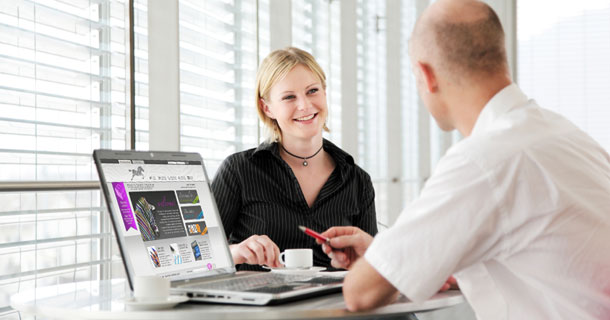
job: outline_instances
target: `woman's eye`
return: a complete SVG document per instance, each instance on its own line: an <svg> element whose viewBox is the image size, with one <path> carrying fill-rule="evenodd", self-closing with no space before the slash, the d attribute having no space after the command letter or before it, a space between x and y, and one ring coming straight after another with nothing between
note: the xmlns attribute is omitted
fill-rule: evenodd
<svg viewBox="0 0 610 320"><path fill-rule="evenodd" d="M313 88L309 90L308 93L308 94L312 94L318 92L319 89L317 88Z"/></svg>
<svg viewBox="0 0 610 320"><path fill-rule="evenodd" d="M287 95L289 96L285 96L282 100L290 100L295 98L295 96L293 95Z"/></svg>

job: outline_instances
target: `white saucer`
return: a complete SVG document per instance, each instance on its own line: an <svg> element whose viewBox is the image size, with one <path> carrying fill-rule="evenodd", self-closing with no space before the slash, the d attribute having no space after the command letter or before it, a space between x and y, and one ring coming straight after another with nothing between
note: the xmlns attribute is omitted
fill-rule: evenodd
<svg viewBox="0 0 610 320"><path fill-rule="evenodd" d="M167 309L171 308L180 303L188 301L189 299L187 296L171 295L166 299L158 301L139 301L132 297L128 298L124 301L125 305L131 310L158 310Z"/></svg>
<svg viewBox="0 0 610 320"><path fill-rule="evenodd" d="M287 268L283 267L279 268L274 268L266 267L265 265L265 268L277 273L288 274L310 275L315 274L326 269L325 267L313 266L315 267L305 268Z"/></svg>

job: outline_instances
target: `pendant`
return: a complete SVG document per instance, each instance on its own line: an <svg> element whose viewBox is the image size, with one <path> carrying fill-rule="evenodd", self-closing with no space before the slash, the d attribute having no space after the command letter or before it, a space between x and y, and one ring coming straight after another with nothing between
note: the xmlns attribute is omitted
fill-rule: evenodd
<svg viewBox="0 0 610 320"><path fill-rule="evenodd" d="M308 162L306 160L304 161L303 162L303 166L308 166Z"/></svg>

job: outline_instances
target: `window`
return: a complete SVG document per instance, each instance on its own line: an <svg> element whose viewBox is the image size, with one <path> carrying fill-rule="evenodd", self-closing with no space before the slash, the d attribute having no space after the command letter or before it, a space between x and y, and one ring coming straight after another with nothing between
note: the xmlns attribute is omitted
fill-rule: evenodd
<svg viewBox="0 0 610 320"><path fill-rule="evenodd" d="M317 0L292 0L292 33L293 45L312 54L325 72L327 84L327 99L329 110L327 125L331 131L324 136L337 145L341 146L341 70L340 59L341 55L340 40L340 5L339 1Z"/></svg>
<svg viewBox="0 0 610 320"><path fill-rule="evenodd" d="M420 105L415 81L408 51L408 43L417 17L415 9L416 5L415 0L401 1L401 33L400 37L401 41L401 92L402 122L403 124L401 133L403 138L402 152L403 164L403 206L409 203L419 195L420 188L423 184L423 166L427 168L427 164L422 164L420 155L422 142L427 136L422 136L420 131L429 128L424 124L422 129L421 119L428 119L428 115L427 110Z"/></svg>
<svg viewBox="0 0 610 320"><path fill-rule="evenodd" d="M386 213L387 167L386 98L386 75L385 70L386 66L385 33L384 19L385 13L385 1L380 0L372 1L359 0L357 12L357 79L358 145L358 149L360 164L370 175L374 184L376 195L376 209L378 213Z"/></svg>
<svg viewBox="0 0 610 320"><path fill-rule="evenodd" d="M126 5L124 1L108 0L92 1L26 1L10 0L0 2L0 104L2 111L0 118L0 181L98 180L91 158L92 149L101 148L126 149L126 79L127 67ZM46 192L0 192L0 284L0 313L9 309L9 294L38 286L99 278L103 274L110 274L109 264L111 257L101 246L111 244L111 234L107 226L107 217L102 208L99 191L67 191Z"/></svg>
<svg viewBox="0 0 610 320"><path fill-rule="evenodd" d="M149 150L149 104L148 85L149 81L148 62L148 0L134 0L134 57L135 81L135 150Z"/></svg>
<svg viewBox="0 0 610 320"><path fill-rule="evenodd" d="M213 176L222 160L232 153L254 147L258 144L258 118L255 105L254 90L257 61L257 7L255 1L212 1L180 0L179 14L180 62L181 150L201 153L206 162L209 176ZM258 9L267 7L263 5Z"/></svg>
<svg viewBox="0 0 610 320"><path fill-rule="evenodd" d="M608 124L610 113L608 106L610 99L610 59L610 41L610 3L603 1L584 0L563 2L547 1L517 1L517 8L517 81L526 94L537 101L541 107L550 109L565 116L590 135L606 149L610 151L610 131Z"/></svg>

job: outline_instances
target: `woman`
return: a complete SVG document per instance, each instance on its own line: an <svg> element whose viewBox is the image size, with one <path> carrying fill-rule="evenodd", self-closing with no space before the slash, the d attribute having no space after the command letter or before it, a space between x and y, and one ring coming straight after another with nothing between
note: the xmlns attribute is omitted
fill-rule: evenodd
<svg viewBox="0 0 610 320"><path fill-rule="evenodd" d="M352 157L327 140L323 139L322 132L328 129L325 123L328 116L325 75L311 54L296 48L287 48L274 51L265 58L258 71L256 81L256 101L259 117L270 131L270 138L258 147L231 155L221 165L213 181L212 186L235 264L241 269L257 270L261 267L249 267L245 265L266 265L270 267L280 267L279 258L280 251L293 248L314 248L314 265L330 267L330 260L315 241L298 229L299 224L321 232L333 226L356 226L373 235L377 232L373 187L369 175L355 164Z"/></svg>

